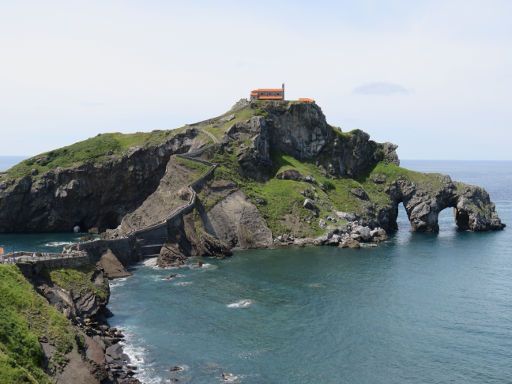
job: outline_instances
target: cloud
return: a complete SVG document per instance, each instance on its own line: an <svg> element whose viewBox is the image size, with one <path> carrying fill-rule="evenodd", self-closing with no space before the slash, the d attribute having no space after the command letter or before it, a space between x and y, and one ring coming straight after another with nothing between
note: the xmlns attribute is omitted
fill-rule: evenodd
<svg viewBox="0 0 512 384"><path fill-rule="evenodd" d="M353 94L362 95L377 95L410 94L411 92L410 90L401 85L392 83L384 82L370 82L372 83L367 83L354 88L352 92Z"/></svg>

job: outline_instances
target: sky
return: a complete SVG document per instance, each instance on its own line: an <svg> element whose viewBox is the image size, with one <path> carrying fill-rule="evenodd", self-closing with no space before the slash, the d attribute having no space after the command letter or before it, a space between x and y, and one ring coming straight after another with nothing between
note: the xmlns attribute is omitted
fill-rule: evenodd
<svg viewBox="0 0 512 384"><path fill-rule="evenodd" d="M186 1L72 1L0 1L0 155L33 155L106 132L132 132L175 128L223 113L253 88L287 86L287 98L312 97L320 105L329 123L345 130L362 129L378 141L389 141L399 145L399 157L408 159L512 160L512 1L485 0L403 1L394 0L324 1Z"/></svg>

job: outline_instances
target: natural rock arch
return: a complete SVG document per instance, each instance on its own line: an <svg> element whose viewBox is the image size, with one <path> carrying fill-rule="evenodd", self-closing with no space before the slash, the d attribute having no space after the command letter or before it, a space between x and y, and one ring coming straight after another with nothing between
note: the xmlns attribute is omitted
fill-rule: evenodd
<svg viewBox="0 0 512 384"><path fill-rule="evenodd" d="M457 182L453 182L449 176L444 176L439 179L439 183L420 185L404 178L399 178L389 187L388 192L392 201L392 211L388 219L391 225L391 229L396 229L396 220L398 213L398 207L401 202L405 209L413 231L418 232L439 232L438 217L440 212L447 208L454 208L456 225L460 230L483 231L501 229L505 227L499 218L495 210L495 206L490 200L488 193L482 188Z"/></svg>

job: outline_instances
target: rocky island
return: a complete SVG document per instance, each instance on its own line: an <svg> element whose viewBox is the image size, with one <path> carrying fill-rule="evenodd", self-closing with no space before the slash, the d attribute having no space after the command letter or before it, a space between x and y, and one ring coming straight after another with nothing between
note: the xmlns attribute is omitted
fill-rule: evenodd
<svg viewBox="0 0 512 384"><path fill-rule="evenodd" d="M85 383L135 382L132 369L125 363L118 343L122 335L107 326L108 278L125 275L124 267L148 257L158 257L159 266L180 265L190 256L227 256L235 249L322 245L357 248L365 244L383 241L396 230L399 204L403 203L414 232L438 232L438 215L444 208L453 208L459 230L478 231L500 230L504 227L487 192L482 188L454 181L446 175L415 172L400 167L395 144L374 142L365 132L358 130L347 132L328 124L319 106L312 102L242 100L221 116L172 130L130 134L105 134L25 160L0 175L0 233L68 232L77 226L83 232L99 234L100 238L72 246L88 253L90 266L49 271L21 268L23 275L12 266L0 266L6 295L17 300L7 300L4 304L8 324L19 322L23 326L12 330L27 348L23 352L15 349L11 339L0 338L0 370L14 378L21 377L27 382L44 382L65 377ZM46 327L35 326L31 314L35 309L37 322L46 321ZM84 371L80 378L65 376L77 371ZM16 311L22 318L14 319Z"/></svg>

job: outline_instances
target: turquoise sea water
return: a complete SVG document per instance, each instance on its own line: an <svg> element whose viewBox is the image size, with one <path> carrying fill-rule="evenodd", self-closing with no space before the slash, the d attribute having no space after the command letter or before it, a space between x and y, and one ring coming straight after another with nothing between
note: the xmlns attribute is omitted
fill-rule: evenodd
<svg viewBox="0 0 512 384"><path fill-rule="evenodd" d="M352 250L325 247L299 249L243 251L226 260L205 260L208 264L205 269L189 268L170 270L158 270L143 264L134 267L134 276L113 282L110 308L114 314L111 323L126 330L127 338L126 349L139 366L141 381L148 383L168 383L173 377L187 383L219 383L223 372L235 375L240 383L476 383L512 383L512 236L510 228L495 233L469 233L456 231L451 211L447 209L441 213L439 234L412 234L402 209L399 219L399 232L390 240L377 248ZM438 171L451 174L453 178L487 187L504 222L512 225L512 162L404 162L403 166L424 171ZM172 373L168 368L178 365L185 367L184 372ZM163 279L171 273L179 273L178 277L170 281ZM46 245L54 236L39 235ZM10 241L7 235L0 242Z"/></svg>

